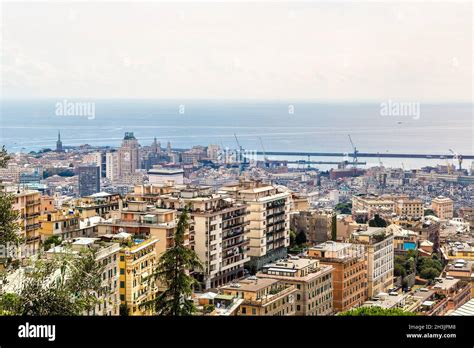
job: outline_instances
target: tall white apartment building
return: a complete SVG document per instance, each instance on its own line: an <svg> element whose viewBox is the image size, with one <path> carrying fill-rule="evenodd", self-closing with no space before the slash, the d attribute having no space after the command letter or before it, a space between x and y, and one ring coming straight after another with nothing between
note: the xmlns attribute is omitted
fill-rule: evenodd
<svg viewBox="0 0 474 348"><path fill-rule="evenodd" d="M232 185L221 188L221 192L227 193L238 202L245 203L248 207L248 214L246 219L249 224L249 255L251 259L250 265L258 270L266 264L286 257L289 244L290 214L290 203L291 195L289 192L281 190L277 187L253 181L242 182L237 185Z"/></svg>
<svg viewBox="0 0 474 348"><path fill-rule="evenodd" d="M393 286L394 264L394 256L393 235L386 228L370 227L365 231L360 231L352 233L352 242L364 245L366 256L367 268L368 298L375 296L379 293L386 292Z"/></svg>

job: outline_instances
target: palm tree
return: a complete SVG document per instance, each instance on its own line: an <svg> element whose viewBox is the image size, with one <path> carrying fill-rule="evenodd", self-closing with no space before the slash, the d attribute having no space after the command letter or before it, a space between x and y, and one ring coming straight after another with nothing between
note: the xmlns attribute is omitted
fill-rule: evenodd
<svg viewBox="0 0 474 348"><path fill-rule="evenodd" d="M202 269L201 263L196 253L184 245L184 236L188 226L188 211L186 207L182 212L179 218L173 246L165 251L159 260L156 268L151 278L155 281L157 280L161 281L161 285L165 286L166 290L160 294L154 299L144 304L145 307L153 307L158 315L175 316L191 315L196 309L191 298L193 287L197 282L193 277L189 275L189 270L195 270Z"/></svg>

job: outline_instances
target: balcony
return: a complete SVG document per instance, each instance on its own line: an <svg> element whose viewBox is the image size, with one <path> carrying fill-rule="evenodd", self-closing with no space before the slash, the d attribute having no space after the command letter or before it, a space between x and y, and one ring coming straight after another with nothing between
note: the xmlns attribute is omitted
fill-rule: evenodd
<svg viewBox="0 0 474 348"><path fill-rule="evenodd" d="M27 232L30 231L35 230L40 228L41 224L39 223L36 223L32 224L26 225L25 229Z"/></svg>
<svg viewBox="0 0 474 348"><path fill-rule="evenodd" d="M245 233L245 231L243 227L240 227L236 229L227 233L223 233L223 240L224 240L241 235Z"/></svg>
<svg viewBox="0 0 474 348"><path fill-rule="evenodd" d="M26 202L26 207L29 207L41 204L40 202L42 201L39 200L31 200Z"/></svg>
<svg viewBox="0 0 474 348"><path fill-rule="evenodd" d="M247 240L242 240L238 241L226 246L223 246L222 250L228 250L228 249L249 244L249 241Z"/></svg>
<svg viewBox="0 0 474 348"><path fill-rule="evenodd" d="M27 240L27 244L29 242L33 242L38 241L42 238L41 237L40 235L36 236L27 237L26 242Z"/></svg>
<svg viewBox="0 0 474 348"><path fill-rule="evenodd" d="M21 217L24 219L30 219L40 216L40 213L38 212L34 213L28 214L23 214Z"/></svg>
<svg viewBox="0 0 474 348"><path fill-rule="evenodd" d="M274 212L274 213L267 215L267 219L274 217L276 217L284 215L286 213L283 209L283 211Z"/></svg>
<svg viewBox="0 0 474 348"><path fill-rule="evenodd" d="M289 286L275 293L271 293L275 291L276 290L271 290L270 294L264 296L256 299L257 300L245 300L244 303L248 303L248 304L260 306L261 305L265 305L281 298L291 293L295 290L294 286Z"/></svg>

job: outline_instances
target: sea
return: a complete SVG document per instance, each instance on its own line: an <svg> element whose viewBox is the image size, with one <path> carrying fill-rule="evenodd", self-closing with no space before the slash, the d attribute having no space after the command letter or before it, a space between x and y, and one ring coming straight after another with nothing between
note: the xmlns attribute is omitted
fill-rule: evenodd
<svg viewBox="0 0 474 348"><path fill-rule="evenodd" d="M350 102L234 100L212 100L67 99L46 99L24 100L19 99L1 100L0 111L0 143L12 152L26 152L47 148L54 149L59 131L64 146L76 146L81 144L119 146L126 132L133 132L141 145L150 145L155 136L164 148L169 140L173 148L190 148L196 145L215 144L233 149L237 148L237 142L248 151L283 151L352 153L353 148L349 139L349 134L359 152L449 154L451 149L461 154L474 154L473 103L459 103L419 104L419 114L384 113L380 102ZM453 163L452 159L418 159L380 158L381 163L387 167L419 168L426 165ZM379 164L379 158L360 158L370 166ZM342 158L312 157L313 161L338 161ZM66 106L77 106L87 102L88 109L72 108L69 114ZM472 160L464 160L463 167L470 168ZM269 156L274 159L286 159L280 156ZM308 157L290 157L294 160L303 159ZM323 169L328 166L314 165Z"/></svg>

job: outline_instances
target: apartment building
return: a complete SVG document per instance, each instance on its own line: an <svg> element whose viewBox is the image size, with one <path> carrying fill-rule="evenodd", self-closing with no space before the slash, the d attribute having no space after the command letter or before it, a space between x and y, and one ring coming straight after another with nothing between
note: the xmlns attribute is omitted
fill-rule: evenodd
<svg viewBox="0 0 474 348"><path fill-rule="evenodd" d="M453 218L454 208L454 201L449 198L441 196L440 196L433 199L432 202L431 206L437 217L442 220L445 220Z"/></svg>
<svg viewBox="0 0 474 348"><path fill-rule="evenodd" d="M47 239L52 236L58 236L62 240L70 238L75 237L74 232L80 230L80 219L78 215L72 211L58 210L60 211L49 212L40 216L39 220L41 224L40 233L43 241Z"/></svg>
<svg viewBox="0 0 474 348"><path fill-rule="evenodd" d="M161 205L168 207L175 207L179 209L186 207L189 211L193 228L193 235L194 249L203 264L203 271L194 271L194 276L207 288L216 288L243 277L244 273L244 264L250 260L248 256L248 221L246 221L247 213L247 208L245 204L232 201L212 192L210 187L199 186L201 187L177 187L172 192L160 196Z"/></svg>
<svg viewBox="0 0 474 348"><path fill-rule="evenodd" d="M361 306L367 299L367 266L365 260L365 252L362 245L347 243L341 243L330 241L314 246L308 250L308 257L319 260L322 265L328 265L334 267L333 276L333 306L335 312L345 311L355 307Z"/></svg>
<svg viewBox="0 0 474 348"><path fill-rule="evenodd" d="M292 285L296 287L296 315L308 316L325 315L329 315L333 313L333 274L334 268L329 265L322 265L318 260L306 258L302 259L294 257L294 258L279 261L265 265L262 269L262 271L257 273L258 278L279 280L288 285Z"/></svg>
<svg viewBox="0 0 474 348"><path fill-rule="evenodd" d="M119 210L111 212L111 220L98 223L98 235L116 234L122 232L128 233L138 237L148 238L153 237L159 240L156 246L157 255L161 255L166 250L173 245L177 224L177 211L173 209L165 209L159 208L142 201L128 201L126 207L120 207ZM190 245L190 233L191 227L185 234L185 245Z"/></svg>
<svg viewBox="0 0 474 348"><path fill-rule="evenodd" d="M71 208L78 212L81 218L87 218L95 216L99 216L108 219L111 217L111 212L119 209L121 199L119 194L111 194L104 192L99 192L86 197L85 197L72 201Z"/></svg>
<svg viewBox="0 0 474 348"><path fill-rule="evenodd" d="M376 214L383 216L389 216L393 213L399 214L396 212L409 212L412 214L420 214L416 216L423 216L422 202L417 200L410 200L407 195L392 195L387 194L379 196L372 195L352 196L352 215L355 216L364 213L370 221Z"/></svg>
<svg viewBox="0 0 474 348"><path fill-rule="evenodd" d="M119 168L118 170L119 162L119 152L115 151L113 152L107 152L106 155L106 178L113 182L117 181L119 177Z"/></svg>
<svg viewBox="0 0 474 348"><path fill-rule="evenodd" d="M290 214L290 229L297 233L304 232L309 243L321 243L326 241L330 238L332 222L332 214L330 214L320 210L309 210Z"/></svg>
<svg viewBox="0 0 474 348"><path fill-rule="evenodd" d="M445 270L446 278L453 278L463 280L471 284L471 298L474 298L474 260L468 261L461 259L456 259L450 261L448 265L446 265Z"/></svg>
<svg viewBox="0 0 474 348"><path fill-rule="evenodd" d="M358 244L365 246L366 257L368 276L367 280L368 292L368 297L371 298L381 292L387 292L393 285L394 257L393 235L384 228L369 227L364 231L360 231L352 233L352 242Z"/></svg>
<svg viewBox="0 0 474 348"><path fill-rule="evenodd" d="M423 203L421 200L417 199L401 199L396 201L395 208L395 213L400 216L409 216L414 218L418 218L423 216L424 214Z"/></svg>
<svg viewBox="0 0 474 348"><path fill-rule="evenodd" d="M94 309L90 311L87 315L119 315L120 306L119 287L119 259L120 247L119 243L102 241L100 238L84 238L80 237L69 241L55 247L46 252L46 258L51 259L58 254L71 254L80 257L80 252L84 250L93 250L96 254L96 263L103 265L102 281L101 285L102 289L96 296L101 299L96 305Z"/></svg>
<svg viewBox="0 0 474 348"><path fill-rule="evenodd" d="M238 310L237 315L246 316L291 316L295 315L295 299L296 289L293 285L289 285L277 279L265 278L261 278L253 276L235 283L220 288L220 292L224 295L228 295L232 298L243 299Z"/></svg>
<svg viewBox="0 0 474 348"><path fill-rule="evenodd" d="M291 212L300 212L307 211L310 209L310 205L308 196L305 194L297 193L293 192L292 194L291 192Z"/></svg>
<svg viewBox="0 0 474 348"><path fill-rule="evenodd" d="M347 241L351 238L352 233L358 230L366 228L366 224L357 223L354 218L350 215L339 214L336 218L336 223L337 241Z"/></svg>
<svg viewBox="0 0 474 348"><path fill-rule="evenodd" d="M289 233L290 223L289 219L290 203L290 193L279 189L278 187L267 185L254 181L241 182L237 185L224 186L219 190L233 198L238 202L246 204L249 212L246 219L249 223L249 252L250 260L249 264L256 269L260 269L267 263L286 257L289 244Z"/></svg>
<svg viewBox="0 0 474 348"><path fill-rule="evenodd" d="M24 241L27 254L30 255L36 254L40 249L40 243L41 239L40 230L40 223L39 219L41 207L41 195L39 191L22 189L12 192L14 196L13 209L19 212L19 218L18 223L20 228L19 235Z"/></svg>
<svg viewBox="0 0 474 348"><path fill-rule="evenodd" d="M121 248L119 255L119 285L120 303L127 311L129 315L150 315L154 314L154 309L142 306L145 303L152 300L156 297L158 290L158 284L150 278L156 267L157 259L156 246L158 242L157 238L143 239L135 239L125 233L120 235L126 237L120 240Z"/></svg>
<svg viewBox="0 0 474 348"><path fill-rule="evenodd" d="M100 167L95 165L83 165L77 168L78 178L78 193L80 197L88 196L96 193L100 191Z"/></svg>
<svg viewBox="0 0 474 348"><path fill-rule="evenodd" d="M435 283L432 287L433 290L442 295L448 299L447 311L451 311L455 310L467 302L471 299L471 285L469 282L449 276L444 277L446 278L439 278L435 279Z"/></svg>

